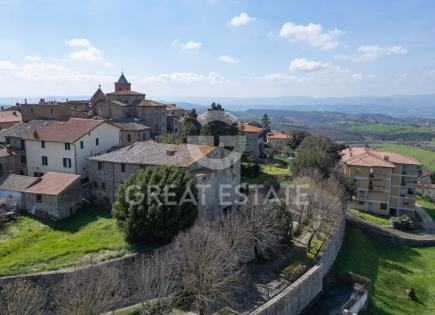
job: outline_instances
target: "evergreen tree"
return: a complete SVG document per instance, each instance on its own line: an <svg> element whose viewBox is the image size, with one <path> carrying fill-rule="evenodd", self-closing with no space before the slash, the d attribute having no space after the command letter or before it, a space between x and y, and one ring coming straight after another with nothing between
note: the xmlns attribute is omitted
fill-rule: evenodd
<svg viewBox="0 0 435 315"><path fill-rule="evenodd" d="M119 227L124 231L126 239L131 242L144 241L170 241L177 235L179 231L186 230L193 224L197 217L197 207L196 203L190 202L180 202L184 200L190 200L197 197L197 192L192 178L185 169L173 166L160 166L144 170L140 170L138 174L130 177L123 183L119 187L116 196L116 200L113 207L113 214L117 221Z"/></svg>
<svg viewBox="0 0 435 315"><path fill-rule="evenodd" d="M267 113L265 113L262 118L261 120L262 124L262 126L266 132L270 132L271 130L271 120Z"/></svg>
<svg viewBox="0 0 435 315"><path fill-rule="evenodd" d="M207 123L202 126L201 130L200 135L207 136L213 136L214 140L214 146L218 146L220 143L220 136L233 136L238 135L239 131L236 122L232 120L229 116L225 114L223 107L219 104L213 102L208 110L206 120L207 118Z"/></svg>
<svg viewBox="0 0 435 315"><path fill-rule="evenodd" d="M198 120L198 115L195 108L194 108L186 115L185 120L183 126L181 139L182 137L182 142L187 143L187 140L188 136L198 136L200 133L201 129L201 125Z"/></svg>

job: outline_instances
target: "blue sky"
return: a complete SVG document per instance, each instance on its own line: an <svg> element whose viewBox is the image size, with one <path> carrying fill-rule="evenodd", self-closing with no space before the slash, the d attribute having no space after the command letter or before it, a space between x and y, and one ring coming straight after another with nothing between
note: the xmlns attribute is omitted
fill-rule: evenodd
<svg viewBox="0 0 435 315"><path fill-rule="evenodd" d="M101 84L104 91L110 91L122 69L135 89L153 97L201 96L342 96L365 95L418 94L435 93L435 1L326 1L197 0L101 1L49 1L45 0L13 1L0 0L0 96L23 96L90 95Z"/></svg>

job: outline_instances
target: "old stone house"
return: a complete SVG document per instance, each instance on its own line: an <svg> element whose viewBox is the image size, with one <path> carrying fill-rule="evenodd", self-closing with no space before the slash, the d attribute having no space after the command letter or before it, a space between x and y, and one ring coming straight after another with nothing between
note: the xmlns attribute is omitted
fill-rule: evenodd
<svg viewBox="0 0 435 315"><path fill-rule="evenodd" d="M184 120L184 116L186 115L187 111L184 109L176 106L176 104L169 104L166 109L167 113L167 132L174 135L179 136L182 134L182 128Z"/></svg>
<svg viewBox="0 0 435 315"><path fill-rule="evenodd" d="M22 116L20 112L16 110L3 110L1 111L0 112L0 130L9 128L10 127L22 121Z"/></svg>
<svg viewBox="0 0 435 315"><path fill-rule="evenodd" d="M267 133L266 137L267 143L268 144L274 148L278 150L283 150L287 145L288 147L291 139L291 136L282 132L273 133L271 132L272 133Z"/></svg>
<svg viewBox="0 0 435 315"><path fill-rule="evenodd" d="M245 151L249 159L253 160L257 160L261 155L263 148L263 128L258 127L251 125L247 123L243 123L239 125L240 134L246 137L246 146Z"/></svg>
<svg viewBox="0 0 435 315"><path fill-rule="evenodd" d="M86 179L88 172L88 157L106 152L114 146L118 146L120 139L120 128L107 121L103 120L72 118L66 122L60 121L55 121L42 127L35 131L30 136L25 139L25 146L27 158L27 170L29 175L40 176L47 172L62 172L82 175Z"/></svg>
<svg viewBox="0 0 435 315"><path fill-rule="evenodd" d="M93 186L93 193L102 201L110 203L114 201L117 188L125 179L136 174L141 169L163 165L184 167L193 177L196 184L205 185L204 193L198 193L198 209L200 218L214 218L222 215L225 210L234 208L234 202L238 197L235 191L240 182L240 160L236 158L229 158L230 162L226 165L220 163L220 159L229 153L222 147L216 147L204 145L197 145L185 144L175 145L158 143L153 141L137 142L137 143L119 150L89 158L91 164L89 177ZM226 198L219 200L220 188L226 193ZM220 165L214 168L213 165Z"/></svg>
<svg viewBox="0 0 435 315"><path fill-rule="evenodd" d="M10 144L5 147L1 145L0 146L0 183L8 176L15 173L15 151L14 153Z"/></svg>
<svg viewBox="0 0 435 315"><path fill-rule="evenodd" d="M124 147L132 144L138 141L143 141L150 140L151 136L150 127L138 122L113 122L113 124L121 128L120 133L120 146Z"/></svg>
<svg viewBox="0 0 435 315"><path fill-rule="evenodd" d="M0 130L0 143L3 143L3 145L10 145L12 149L15 154L15 173L21 175L28 175L27 170L26 140L25 139L32 136L33 132L44 126L46 126L53 122L42 120L35 120L25 123L20 123L16 124L8 129Z"/></svg>
<svg viewBox="0 0 435 315"><path fill-rule="evenodd" d="M42 98L38 104L19 104L18 107L21 112L22 116L23 122L28 122L34 120L60 120L65 121L71 118L90 118L93 116L89 112L91 108L89 101L77 101L55 102L47 102Z"/></svg>
<svg viewBox="0 0 435 315"><path fill-rule="evenodd" d="M106 98L105 101L102 101L104 93L97 90L93 97L96 99L98 97L100 101L95 101L95 111L99 117L116 121L136 120L141 123L150 127L151 135L154 136L166 134L167 129L166 104L146 99L144 93L135 92L131 90L131 82L130 84L122 73L118 81L114 83L115 91L105 94Z"/></svg>
<svg viewBox="0 0 435 315"><path fill-rule="evenodd" d="M80 183L80 175L52 172L47 172L41 177L34 177L18 175L9 175L6 179L0 186L0 197L9 197L15 200L21 210L24 210L35 215L48 218L61 219L68 217L76 212L81 206L83 194L83 188Z"/></svg>

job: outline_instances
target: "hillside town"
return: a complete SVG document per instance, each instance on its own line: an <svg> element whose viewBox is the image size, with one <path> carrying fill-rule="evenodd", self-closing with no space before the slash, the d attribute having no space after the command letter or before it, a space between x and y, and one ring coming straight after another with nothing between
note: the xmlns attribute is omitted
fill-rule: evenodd
<svg viewBox="0 0 435 315"><path fill-rule="evenodd" d="M330 1L199 1L42 0L38 1L0 1L0 171L0 315L435 315L435 62L433 46L435 13L434 1Z"/></svg>

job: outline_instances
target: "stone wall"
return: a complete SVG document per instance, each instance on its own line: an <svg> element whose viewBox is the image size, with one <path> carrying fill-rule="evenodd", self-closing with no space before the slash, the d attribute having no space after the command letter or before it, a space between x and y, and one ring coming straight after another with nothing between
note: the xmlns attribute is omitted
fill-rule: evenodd
<svg viewBox="0 0 435 315"><path fill-rule="evenodd" d="M343 241L345 228L345 220L343 217L331 233L323 246L322 251L317 257L315 265L296 281L291 284L278 294L268 301L250 313L250 315L296 315L301 313L318 295L322 291L323 285L323 281L333 264L339 252Z"/></svg>
<svg viewBox="0 0 435 315"><path fill-rule="evenodd" d="M361 219L349 213L346 214L346 219L349 223L358 227L367 233L372 235L376 237L376 239L391 244L402 246L416 246L420 247L429 246L435 246L435 235L421 235L403 232L392 228L384 228L377 225Z"/></svg>

